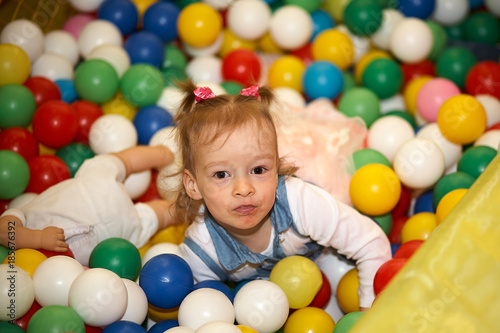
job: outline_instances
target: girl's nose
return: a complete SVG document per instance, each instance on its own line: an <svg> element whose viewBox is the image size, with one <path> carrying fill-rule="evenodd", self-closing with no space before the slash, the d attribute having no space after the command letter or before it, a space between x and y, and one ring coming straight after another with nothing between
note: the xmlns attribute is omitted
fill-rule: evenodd
<svg viewBox="0 0 500 333"><path fill-rule="evenodd" d="M241 196L245 197L253 194L255 191L250 180L246 177L241 177L236 180L236 181L234 189L234 194L238 196Z"/></svg>

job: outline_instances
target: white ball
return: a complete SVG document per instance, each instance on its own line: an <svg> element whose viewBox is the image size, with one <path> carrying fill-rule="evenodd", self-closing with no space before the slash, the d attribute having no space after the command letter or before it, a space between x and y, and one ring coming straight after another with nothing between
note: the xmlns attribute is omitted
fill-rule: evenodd
<svg viewBox="0 0 500 333"><path fill-rule="evenodd" d="M169 329L162 333L193 333L196 331L192 328L183 326L177 326L179 327L174 327Z"/></svg>
<svg viewBox="0 0 500 333"><path fill-rule="evenodd" d="M380 100L380 110L381 114L385 114L391 111L400 110L405 110L406 108L404 98L401 94L397 94L393 96L382 100Z"/></svg>
<svg viewBox="0 0 500 333"><path fill-rule="evenodd" d="M184 92L177 88L172 86L164 88L160 97L157 102L157 105L170 112L173 117L175 117L181 104L184 97Z"/></svg>
<svg viewBox="0 0 500 333"><path fill-rule="evenodd" d="M109 44L104 44L96 47L91 50L87 55L86 60L93 59L99 59L107 61L116 71L119 77L121 78L124 72L130 67L131 63L130 58L128 54L123 47L119 45Z"/></svg>
<svg viewBox="0 0 500 333"><path fill-rule="evenodd" d="M443 153L437 144L428 139L414 138L402 144L395 154L393 164L393 169L402 183L409 188L418 189L425 189L434 185L441 177L445 170L445 161Z"/></svg>
<svg viewBox="0 0 500 333"><path fill-rule="evenodd" d="M470 7L469 0L436 0L434 10L430 18L440 24L444 26L453 26L458 24L462 22L466 18L469 13Z"/></svg>
<svg viewBox="0 0 500 333"><path fill-rule="evenodd" d="M148 304L147 297L143 289L136 283L126 278L121 278L126 288L127 292L127 307L123 315L120 320L125 321L129 321L134 322L140 325L144 322L148 312Z"/></svg>
<svg viewBox="0 0 500 333"><path fill-rule="evenodd" d="M301 7L290 5L285 5L276 10L271 18L270 27L269 31L272 39L279 47L285 50L294 50L298 49L307 43L311 38L313 31L313 24L312 19L309 13Z"/></svg>
<svg viewBox="0 0 500 333"><path fill-rule="evenodd" d="M277 100L277 104L286 104L293 108L301 109L305 108L306 104L305 99L302 94L294 89L289 87L278 87L274 89L274 93Z"/></svg>
<svg viewBox="0 0 500 333"><path fill-rule="evenodd" d="M44 77L52 81L61 80L72 80L74 73L74 67L67 58L61 55L53 53L44 53L35 60L32 65L31 76L39 76Z"/></svg>
<svg viewBox="0 0 500 333"><path fill-rule="evenodd" d="M485 132L474 142L474 146L482 145L491 147L496 150L499 150L500 140L500 130L489 130Z"/></svg>
<svg viewBox="0 0 500 333"><path fill-rule="evenodd" d="M40 263L33 274L33 280L35 291L35 297L38 303L42 306L52 305L54 304L68 306L69 291L72 284L77 277L85 271L84 267L75 259L64 255L56 255L48 258Z"/></svg>
<svg viewBox="0 0 500 333"><path fill-rule="evenodd" d="M416 137L423 139L428 139L434 142L440 148L443 153L445 161L445 169L449 168L458 162L459 159L462 154L462 146L452 142L445 138L438 127L437 123L433 122L425 125L417 132Z"/></svg>
<svg viewBox="0 0 500 333"><path fill-rule="evenodd" d="M271 19L271 11L269 6L265 1L255 0L239 0L232 4L227 11L226 19L228 28L237 36L244 40L255 40L263 36L268 31Z"/></svg>
<svg viewBox="0 0 500 333"><path fill-rule="evenodd" d="M347 35L352 42L354 49L354 58L353 60L355 64L369 51L370 51L372 47L370 43L370 39L363 37L358 36L351 33L349 29L342 23L334 28L342 32Z"/></svg>
<svg viewBox="0 0 500 333"><path fill-rule="evenodd" d="M153 245L149 248L145 253L142 258L142 266L144 266L148 260L158 255L167 253L176 254L178 253L178 249L179 247L177 244L165 242L164 242Z"/></svg>
<svg viewBox="0 0 500 333"><path fill-rule="evenodd" d="M8 207L10 209L20 209L25 206L39 195L37 193L29 192L25 192L13 199L9 202Z"/></svg>
<svg viewBox="0 0 500 333"><path fill-rule="evenodd" d="M383 50L389 50L389 45L390 37L396 25L406 17L399 11L395 9L388 8L383 10L383 16L382 23L378 30L371 36L371 41L378 49Z"/></svg>
<svg viewBox="0 0 500 333"><path fill-rule="evenodd" d="M398 148L405 142L414 138L415 135L412 126L405 120L398 116L388 115L390 116L384 116L376 120L371 126L368 132L367 144L369 148L376 150L383 154L391 163Z"/></svg>
<svg viewBox="0 0 500 333"><path fill-rule="evenodd" d="M93 20L85 25L81 31L78 40L78 45L80 53L85 59L91 51L98 46L106 44L111 44L121 46L123 41L123 39L120 31L115 25L108 21L104 20Z"/></svg>
<svg viewBox="0 0 500 333"><path fill-rule="evenodd" d="M236 315L236 319L239 324L251 327L260 332L275 332L284 324L288 316L289 310L289 305L287 297L285 293L279 286L272 282L267 280L254 280L247 283L235 294L234 305Z"/></svg>
<svg viewBox="0 0 500 333"><path fill-rule="evenodd" d="M486 112L487 118L487 128L488 128L497 123L500 122L500 102L495 96L489 95L483 94L485 95L476 95L475 97L481 104L484 108Z"/></svg>
<svg viewBox="0 0 500 333"><path fill-rule="evenodd" d="M485 0L484 3L484 4L488 11L495 15L495 16L500 17L500 2L497 0Z"/></svg>
<svg viewBox="0 0 500 333"><path fill-rule="evenodd" d="M25 51L31 62L35 61L44 51L44 34L38 25L26 19L19 19L8 23L2 30L0 36L0 44L13 44L19 47Z"/></svg>
<svg viewBox="0 0 500 333"><path fill-rule="evenodd" d="M213 321L222 321L230 323L234 323L235 317L235 313L233 305L229 299L225 294L218 290L210 288L201 288L193 291L186 296L180 305L178 312L178 318L179 326L185 326L190 327L196 330L206 323Z"/></svg>
<svg viewBox="0 0 500 333"><path fill-rule="evenodd" d="M124 185L126 189L128 194L132 200L138 199L140 197L146 192L150 184L152 179L152 175L151 170L146 170L141 172L130 174L126 180L124 181Z"/></svg>
<svg viewBox="0 0 500 333"><path fill-rule="evenodd" d="M126 310L128 297L125 285L120 277L115 273L109 270L101 268L92 268L79 275L74 281L70 288L69 295L69 306L75 310L87 325L94 326L106 326L120 319L124 314Z"/></svg>
<svg viewBox="0 0 500 333"><path fill-rule="evenodd" d="M68 59L72 66L76 65L79 59L78 45L75 39L72 34L63 30L57 30L49 32L45 36L45 52L58 54Z"/></svg>
<svg viewBox="0 0 500 333"><path fill-rule="evenodd" d="M97 119L92 125L89 132L89 145L96 155L97 154L116 152L136 146L138 138L137 132L132 122L126 117L116 114L105 114Z"/></svg>
<svg viewBox="0 0 500 333"><path fill-rule="evenodd" d="M203 2L218 10L223 10L230 6L234 1L235 0L203 0Z"/></svg>
<svg viewBox="0 0 500 333"><path fill-rule="evenodd" d="M221 83L223 81L222 76L222 59L216 56L212 55L208 55L206 56L201 56L193 58L187 65L186 70L187 75L192 78L193 82L206 81L212 81L217 83Z"/></svg>
<svg viewBox="0 0 500 333"><path fill-rule="evenodd" d="M0 321L9 321L17 319L21 317L28 312L32 305L35 298L35 291L32 279L26 271L19 267L9 264L0 264L0 306L2 310L0 313ZM12 294L12 290L14 290L15 294Z"/></svg>
<svg viewBox="0 0 500 333"><path fill-rule="evenodd" d="M183 49L189 56L194 57L214 55L216 55L222 47L224 39L224 33L225 32L221 31L218 36L216 40L211 44L205 47L194 47L187 44L186 43L182 43L183 45Z"/></svg>
<svg viewBox="0 0 500 333"><path fill-rule="evenodd" d="M197 333L241 333L241 330L237 327L231 323L219 321L213 321L203 325L194 332Z"/></svg>
<svg viewBox="0 0 500 333"><path fill-rule="evenodd" d="M105 0L69 0L71 6L81 12L88 13L90 13L96 11L101 5L104 1Z"/></svg>
<svg viewBox="0 0 500 333"><path fill-rule="evenodd" d="M417 63L423 60L428 56L432 49L433 43L433 35L428 25L423 20L416 18L405 18L398 23L394 28L393 32L390 37L389 48L393 55L402 62L409 63Z"/></svg>

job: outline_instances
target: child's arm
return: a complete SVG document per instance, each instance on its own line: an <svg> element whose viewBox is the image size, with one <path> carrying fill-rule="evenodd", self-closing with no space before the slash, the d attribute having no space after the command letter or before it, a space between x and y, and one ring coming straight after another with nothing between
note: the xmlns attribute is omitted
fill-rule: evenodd
<svg viewBox="0 0 500 333"><path fill-rule="evenodd" d="M174 162L174 155L167 147L161 146L136 146L119 152L111 153L121 159L125 166L127 172L125 178L131 174L144 171L149 169L162 167Z"/></svg>
<svg viewBox="0 0 500 333"><path fill-rule="evenodd" d="M65 241L64 231L60 228L54 227L47 227L42 230L35 230L25 227L18 217L11 215L5 215L0 218L0 244L10 249L17 249L27 248L36 249L42 249L59 252L66 252L68 248L68 245Z"/></svg>

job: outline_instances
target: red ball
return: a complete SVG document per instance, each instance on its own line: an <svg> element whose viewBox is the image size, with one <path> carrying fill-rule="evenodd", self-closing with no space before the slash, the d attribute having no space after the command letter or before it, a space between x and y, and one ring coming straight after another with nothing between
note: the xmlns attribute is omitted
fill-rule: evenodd
<svg viewBox="0 0 500 333"><path fill-rule="evenodd" d="M8 209L9 203L10 203L11 199L0 199L0 215Z"/></svg>
<svg viewBox="0 0 500 333"><path fill-rule="evenodd" d="M436 76L435 67L434 63L429 60L423 60L422 62L410 64L408 63L404 63L400 66L403 73L404 82L403 80L403 88L409 82L413 79L418 77L427 75L430 76Z"/></svg>
<svg viewBox="0 0 500 333"><path fill-rule="evenodd" d="M38 310L42 308L36 300L34 300L32 305L28 312L19 318L15 320L13 322L22 328L26 331L27 331L28 324L32 317Z"/></svg>
<svg viewBox="0 0 500 333"><path fill-rule="evenodd" d="M48 258L54 256L60 255L64 255L73 258L75 258L73 253L71 249L69 247L66 252L59 252L42 249L36 249L43 254Z"/></svg>
<svg viewBox="0 0 500 333"><path fill-rule="evenodd" d="M256 84L260 78L261 70L260 60L254 52L244 49L237 49L230 52L223 58L222 65L222 76L225 81L235 81L240 83L247 87Z"/></svg>
<svg viewBox="0 0 500 333"><path fill-rule="evenodd" d="M51 100L61 100L61 93L56 83L44 77L39 77L35 76L29 78L24 84L32 93L35 99L37 106L40 106L44 103Z"/></svg>
<svg viewBox="0 0 500 333"><path fill-rule="evenodd" d="M394 254L393 258L405 258L409 259L420 247L423 243L425 241L421 240L412 240L407 242L406 242L399 247Z"/></svg>
<svg viewBox="0 0 500 333"><path fill-rule="evenodd" d="M102 329L100 327L90 326L86 324L85 325L85 333L98 333L102 332Z"/></svg>
<svg viewBox="0 0 500 333"><path fill-rule="evenodd" d="M143 202L143 203L156 200L162 199L160 195L159 194L156 183L158 172L153 170L152 174L152 178L150 183L147 189L142 196L135 200L135 202Z"/></svg>
<svg viewBox="0 0 500 333"><path fill-rule="evenodd" d="M466 78L466 89L467 93L471 95L488 94L500 99L500 64L493 61L482 61L473 66L469 71Z"/></svg>
<svg viewBox="0 0 500 333"><path fill-rule="evenodd" d="M321 271L322 278L323 284L322 282L322 286L312 301L309 306L311 307L324 308L328 303L331 297L331 286L329 281L325 274Z"/></svg>
<svg viewBox="0 0 500 333"><path fill-rule="evenodd" d="M0 150L10 150L15 152L20 155L28 162L34 157L39 155L39 144L37 140L34 135L25 129L20 127L9 127L0 132Z"/></svg>
<svg viewBox="0 0 500 333"><path fill-rule="evenodd" d="M290 54L295 56L299 58L303 61L306 66L310 65L314 60L313 55L312 57L311 45L309 42L302 47L298 49L291 51Z"/></svg>
<svg viewBox="0 0 500 333"><path fill-rule="evenodd" d="M89 144L88 134L89 136L90 129L95 120L96 120L104 114L101 109L98 105L89 101L79 100L72 103L71 105L76 113L78 126L78 130L75 138L74 139L75 142L86 144Z"/></svg>
<svg viewBox="0 0 500 333"><path fill-rule="evenodd" d="M62 181L70 178L70 172L68 167L62 159L56 156L48 155L41 155L33 158L28 162L30 173L30 180L25 192L41 193L48 188Z"/></svg>
<svg viewBox="0 0 500 333"><path fill-rule="evenodd" d="M407 258L398 258L394 259L391 259L386 262L380 266L375 275L374 280L374 289L375 295L378 295L387 285L401 269L405 265L408 260Z"/></svg>
<svg viewBox="0 0 500 333"><path fill-rule="evenodd" d="M411 190L405 186L401 184L401 193L400 198L398 202L391 212L392 217L393 219L400 216L405 215L408 213L410 207L411 201Z"/></svg>
<svg viewBox="0 0 500 333"><path fill-rule="evenodd" d="M405 215L402 215L397 217L393 218L393 222L392 227L388 236L389 240L391 244L401 244L401 234L403 226L409 218L409 217Z"/></svg>
<svg viewBox="0 0 500 333"><path fill-rule="evenodd" d="M48 101L38 108L35 112L32 122L33 132L36 138L44 145L48 147L57 149L65 146L72 142L76 136L78 129L78 122L76 113L72 107L68 103L61 101Z"/></svg>
<svg viewBox="0 0 500 333"><path fill-rule="evenodd" d="M490 126L487 130L500 130L500 122L498 122Z"/></svg>

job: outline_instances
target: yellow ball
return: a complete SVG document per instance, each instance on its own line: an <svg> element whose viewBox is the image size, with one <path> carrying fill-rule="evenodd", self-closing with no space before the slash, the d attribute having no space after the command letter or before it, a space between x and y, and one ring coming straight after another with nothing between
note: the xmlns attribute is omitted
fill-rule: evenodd
<svg viewBox="0 0 500 333"><path fill-rule="evenodd" d="M352 0L326 0L323 4L323 8L329 13L331 14L337 24L341 23L343 21L345 8Z"/></svg>
<svg viewBox="0 0 500 333"><path fill-rule="evenodd" d="M258 48L265 53L270 53L283 54L284 50L277 45L271 35L269 31L268 30L258 41Z"/></svg>
<svg viewBox="0 0 500 333"><path fill-rule="evenodd" d="M133 2L136 7L138 11L139 16L141 19L147 9L153 4L157 2L159 0L130 0Z"/></svg>
<svg viewBox="0 0 500 333"><path fill-rule="evenodd" d="M30 277L33 277L33 273L34 273L39 264L47 258L44 254L37 250L31 249L25 248L27 249L18 249L12 254L8 256L3 260L2 264L13 264L21 268L28 273Z"/></svg>
<svg viewBox="0 0 500 333"><path fill-rule="evenodd" d="M372 163L363 166L356 171L352 177L350 182L349 191L351 200L356 209L367 215L374 216L384 215L392 210L398 202L401 194L401 184L395 172L388 166L376 163Z"/></svg>
<svg viewBox="0 0 500 333"><path fill-rule="evenodd" d="M335 326L335 323L331 316L327 312L322 309L314 307L305 307L292 313L285 324L283 330L284 333L304 333L308 332L315 333L332 333Z"/></svg>
<svg viewBox="0 0 500 333"><path fill-rule="evenodd" d="M282 87L288 87L294 89L299 92L303 91L302 90L302 76L306 67L303 61L299 58L295 56L291 55L286 55L275 60L271 65L268 72L268 81L269 85L273 88Z"/></svg>
<svg viewBox="0 0 500 333"><path fill-rule="evenodd" d="M384 51L378 50L373 50L367 52L367 53L362 56L356 64L354 69L354 73L355 79L357 83L361 83L363 74L365 69L371 62L377 59L382 58L391 59L391 58L390 54Z"/></svg>
<svg viewBox="0 0 500 333"><path fill-rule="evenodd" d="M416 102L418 93L424 84L433 78L432 76L424 75L425 76L420 76L413 79L408 82L404 89L403 95L406 108L407 112L411 114L411 115L415 115L417 109Z"/></svg>
<svg viewBox="0 0 500 333"><path fill-rule="evenodd" d="M182 9L178 17L177 26L180 39L187 44L193 47L206 47L214 43L222 29L222 19L220 13L212 7L204 3L197 2L189 5Z"/></svg>
<svg viewBox="0 0 500 333"><path fill-rule="evenodd" d="M303 308L310 304L322 286L323 281L321 271L313 261L305 257L299 256L291 256L280 260L271 271L270 277L270 281L278 285L285 293L288 299L290 308L295 309Z"/></svg>
<svg viewBox="0 0 500 333"><path fill-rule="evenodd" d="M218 53L223 58L229 53L234 50L239 49L244 49L252 51L255 51L257 47L257 43L254 41L250 41L242 39L235 35L232 31L228 29L223 29L223 41Z"/></svg>
<svg viewBox="0 0 500 333"><path fill-rule="evenodd" d="M436 214L428 212L422 212L414 215L409 218L404 224L401 233L401 243L403 244L409 241L414 240L426 240L437 226L436 221Z"/></svg>
<svg viewBox="0 0 500 333"><path fill-rule="evenodd" d="M163 309L156 307L155 307L150 304L149 303L148 310L148 317L157 322L160 321L170 319L177 320L178 316L178 308L168 309Z"/></svg>
<svg viewBox="0 0 500 333"><path fill-rule="evenodd" d="M479 101L473 96L465 94L459 94L448 99L443 103L439 109L437 117L437 123L441 132L445 138L454 143L462 145L472 143L482 135L486 128L487 124L487 118L485 109Z"/></svg>
<svg viewBox="0 0 500 333"><path fill-rule="evenodd" d="M128 103L123 97L120 91L117 95L110 100L102 104L101 107L103 114L116 114L121 115L132 121L136 113L137 108Z"/></svg>
<svg viewBox="0 0 500 333"><path fill-rule="evenodd" d="M324 60L329 61L339 67L339 69L344 70L348 69L353 63L354 59L354 46L348 35L336 29L330 28L332 29L327 29L319 33L313 41L311 45L311 52L314 60Z"/></svg>
<svg viewBox="0 0 500 333"><path fill-rule="evenodd" d="M186 225L180 224L178 225L170 226L157 232L150 240L151 246L160 243L171 243L179 245L183 242L184 238L184 233L186 229Z"/></svg>
<svg viewBox="0 0 500 333"><path fill-rule="evenodd" d="M0 74L0 86L12 83L23 84L29 77L31 69L30 59L24 50L16 45L7 43L5 44L0 44Z"/></svg>
<svg viewBox="0 0 500 333"><path fill-rule="evenodd" d="M236 327L238 327L242 333L258 333L258 331L250 327L243 325L236 325Z"/></svg>
<svg viewBox="0 0 500 333"><path fill-rule="evenodd" d="M359 282L358 273L357 269L351 269L341 278L337 286L337 301L341 309L346 313L355 312L360 311L359 302L358 290L359 286Z"/></svg>
<svg viewBox="0 0 500 333"><path fill-rule="evenodd" d="M440 200L436 209L436 224L439 225L453 209L463 197L467 193L468 189L456 189L449 192L444 196Z"/></svg>

